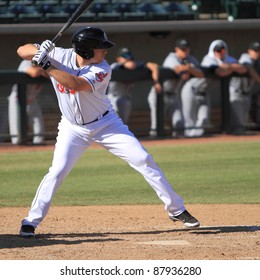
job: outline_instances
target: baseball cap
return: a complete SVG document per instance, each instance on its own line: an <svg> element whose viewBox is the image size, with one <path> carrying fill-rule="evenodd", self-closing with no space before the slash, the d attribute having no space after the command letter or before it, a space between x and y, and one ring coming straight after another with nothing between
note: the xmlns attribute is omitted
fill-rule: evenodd
<svg viewBox="0 0 260 280"><path fill-rule="evenodd" d="M186 49L190 47L190 46L189 42L185 39L178 39L175 44L175 47L182 49Z"/></svg>
<svg viewBox="0 0 260 280"><path fill-rule="evenodd" d="M224 43L221 42L219 43L215 46L213 50L216 51L222 51L220 50L226 49L226 47Z"/></svg>
<svg viewBox="0 0 260 280"><path fill-rule="evenodd" d="M260 51L260 43L258 42L251 42L249 45L249 49L256 51Z"/></svg>
<svg viewBox="0 0 260 280"><path fill-rule="evenodd" d="M129 48L124 47L120 49L119 48L117 55L117 56L125 58L131 60L133 60L133 55Z"/></svg>

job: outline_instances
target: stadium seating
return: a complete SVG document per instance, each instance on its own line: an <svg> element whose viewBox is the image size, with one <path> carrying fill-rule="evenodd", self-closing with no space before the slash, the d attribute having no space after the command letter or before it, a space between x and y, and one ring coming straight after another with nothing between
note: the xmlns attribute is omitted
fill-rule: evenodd
<svg viewBox="0 0 260 280"><path fill-rule="evenodd" d="M165 10L163 5L161 3L153 2L143 2L136 5L136 9L138 12L142 12L146 13L146 19L149 20L169 20L170 18L170 13Z"/></svg>
<svg viewBox="0 0 260 280"><path fill-rule="evenodd" d="M164 9L171 14L170 18L173 20L192 20L197 19L197 12L191 10L190 6L187 5L180 2L174 1L169 1L164 3Z"/></svg>
<svg viewBox="0 0 260 280"><path fill-rule="evenodd" d="M14 22L15 14L10 13L4 14L0 13L0 24L9 24Z"/></svg>
<svg viewBox="0 0 260 280"><path fill-rule="evenodd" d="M95 0L88 9L77 21L97 22L139 21L155 21L209 19L227 19L228 17L234 19L259 18L260 14L260 0L192 0L188 1L180 0L173 1L167 0L119 0ZM80 0L22 0L12 1L0 0L0 24L11 23L30 23L64 22L75 11L82 1Z"/></svg>
<svg viewBox="0 0 260 280"><path fill-rule="evenodd" d="M205 0L193 0L192 7L192 9L198 13L200 19L217 19L221 18L221 15L226 13L225 1L223 0L209 0L211 1Z"/></svg>
<svg viewBox="0 0 260 280"><path fill-rule="evenodd" d="M226 1L225 2L225 7L230 19L242 19L259 18L260 16L260 1L258 0L228 0Z"/></svg>
<svg viewBox="0 0 260 280"><path fill-rule="evenodd" d="M69 1L62 1L61 6L61 10L66 13L72 14L78 7L80 4L80 2L76 2L75 0L75 2Z"/></svg>

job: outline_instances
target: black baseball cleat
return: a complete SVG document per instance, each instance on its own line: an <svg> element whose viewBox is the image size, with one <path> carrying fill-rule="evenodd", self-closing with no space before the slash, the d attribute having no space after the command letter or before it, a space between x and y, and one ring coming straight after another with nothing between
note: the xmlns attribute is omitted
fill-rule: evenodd
<svg viewBox="0 0 260 280"><path fill-rule="evenodd" d="M33 226L27 225L22 225L20 231L20 236L25 237L35 237L35 228Z"/></svg>
<svg viewBox="0 0 260 280"><path fill-rule="evenodd" d="M184 226L189 227L187 228L192 228L199 227L200 225L199 221L194 217L186 210L184 212L177 216L169 216L170 219L174 222L179 221L183 222Z"/></svg>

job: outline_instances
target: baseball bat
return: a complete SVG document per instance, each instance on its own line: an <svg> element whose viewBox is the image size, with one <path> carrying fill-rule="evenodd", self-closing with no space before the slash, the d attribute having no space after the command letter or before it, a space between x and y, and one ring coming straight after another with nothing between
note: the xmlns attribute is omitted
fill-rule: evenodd
<svg viewBox="0 0 260 280"><path fill-rule="evenodd" d="M70 26L74 23L87 8L91 5L94 0L84 0L71 16L65 24L61 29L55 36L52 40L53 43L57 42L58 40Z"/></svg>
<svg viewBox="0 0 260 280"><path fill-rule="evenodd" d="M91 5L94 0L84 0L78 7L68 20L60 30L51 41L54 43L56 43L61 37L68 28L74 23L87 8ZM32 61L32 64L37 65L36 61Z"/></svg>

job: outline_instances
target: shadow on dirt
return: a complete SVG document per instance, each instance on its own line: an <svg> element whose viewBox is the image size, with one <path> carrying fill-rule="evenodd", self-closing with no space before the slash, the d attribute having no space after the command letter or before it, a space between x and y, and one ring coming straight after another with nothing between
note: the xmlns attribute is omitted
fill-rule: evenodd
<svg viewBox="0 0 260 280"><path fill-rule="evenodd" d="M86 243L91 243L114 242L123 241L123 238L111 238L111 236L116 235L120 235L121 237L125 235L153 235L165 233L184 232L192 234L203 235L201 234L210 235L221 234L225 233L227 234L231 233L244 232L255 232L260 231L260 226L209 226L207 227L203 227L191 229L183 228L168 230L141 231L135 232L136 231L118 232L91 233L78 233L56 234L39 234L34 238L23 238L18 235L10 234L4 234L0 235L0 249L14 248L39 247L49 246L56 245L70 245Z"/></svg>
<svg viewBox="0 0 260 280"><path fill-rule="evenodd" d="M260 226L212 226L208 227L202 227L195 229L192 230L192 233L195 234L212 234L227 233L246 232L253 232L260 231Z"/></svg>
<svg viewBox="0 0 260 280"><path fill-rule="evenodd" d="M129 235L152 234L158 234L165 233L170 232L168 233L179 232L188 232L192 234L211 234L226 233L247 232L251 232L260 231L260 226L209 226L205 227L191 228L180 228L168 230L159 230L139 232L131 232L133 231L127 232L122 232L112 233L115 234L120 234L124 235L129 234ZM108 232L106 233L103 234L112 234Z"/></svg>
<svg viewBox="0 0 260 280"><path fill-rule="evenodd" d="M79 233L77 234L40 234L35 237L21 237L18 235L8 234L0 235L0 249L15 248L38 247L50 246L55 245L72 245L86 243L91 243L98 242L96 243L121 241L123 239L115 238L105 238L105 234L89 234Z"/></svg>

